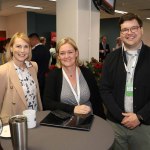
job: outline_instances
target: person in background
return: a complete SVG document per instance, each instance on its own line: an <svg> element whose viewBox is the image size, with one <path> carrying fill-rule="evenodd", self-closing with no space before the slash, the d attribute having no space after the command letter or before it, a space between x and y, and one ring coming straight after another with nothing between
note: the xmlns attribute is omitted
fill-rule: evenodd
<svg viewBox="0 0 150 150"><path fill-rule="evenodd" d="M99 47L99 61L102 61L102 63L105 59L108 53L110 53L110 48L108 43L107 42L107 38L104 34L101 38L101 41Z"/></svg>
<svg viewBox="0 0 150 150"><path fill-rule="evenodd" d="M4 41L0 41L0 65L4 64L5 62L5 48L3 47L4 43Z"/></svg>
<svg viewBox="0 0 150 150"><path fill-rule="evenodd" d="M6 63L7 62L6 57L6 51L9 44L11 38L7 38L6 40L2 41L2 48L3 52L1 54L1 62L0 60L1 64L1 65Z"/></svg>
<svg viewBox="0 0 150 150"><path fill-rule="evenodd" d="M72 113L77 114L86 114L93 113L103 118L105 118L104 112L101 99L96 81L93 75L88 69L84 67L80 67L79 64L78 60L79 54L78 48L75 42L72 38L68 37L69 38L64 38L59 41L56 49L58 56L57 56L61 66L61 68L53 70L54 71L49 72L48 76L47 77L45 90L44 95L44 108L47 110L52 110L59 109L72 114Z"/></svg>
<svg viewBox="0 0 150 150"><path fill-rule="evenodd" d="M116 46L117 47L113 48L113 51L121 47L122 47L122 41L120 37L117 37L116 40Z"/></svg>
<svg viewBox="0 0 150 150"><path fill-rule="evenodd" d="M120 36L123 43L121 48L118 49L109 54L104 63L100 87L101 96L108 111L107 115L108 121L112 126L115 132L115 140L112 149L115 150L150 150L150 75L150 47L144 44L142 40L143 30L143 22L136 14L130 13L122 15L119 21L120 29Z"/></svg>
<svg viewBox="0 0 150 150"><path fill-rule="evenodd" d="M46 45L46 38L44 37L40 37L40 42L44 45Z"/></svg>
<svg viewBox="0 0 150 150"><path fill-rule="evenodd" d="M9 41L9 37L8 39L1 41L0 42L0 65L2 65L6 63L6 56L5 58L6 51L6 47L10 40Z"/></svg>
<svg viewBox="0 0 150 150"><path fill-rule="evenodd" d="M48 71L49 65L50 54L47 48L41 43L40 42L40 38L38 34L37 33L33 33L29 35L30 43L31 41L32 51L32 59L30 60L37 62L38 66L38 79L40 91L40 93L42 101L43 103L43 93L45 85L45 76Z"/></svg>
<svg viewBox="0 0 150 150"><path fill-rule="evenodd" d="M4 42L3 46L6 52L8 46L11 39L12 38L7 38Z"/></svg>
<svg viewBox="0 0 150 150"><path fill-rule="evenodd" d="M42 110L42 106L41 102L37 77L38 68L36 62L30 61L31 57L31 49L30 42L28 36L23 33L18 33L18 32L13 35L13 36L10 41L6 54L8 62L3 65L0 66L0 84L1 82L0 91L0 117L1 117L4 124L8 122L9 118L14 115L18 115L23 113L21 112L26 109Z"/></svg>
<svg viewBox="0 0 150 150"><path fill-rule="evenodd" d="M51 47L49 51L50 53L50 57L51 55L50 59L49 66L51 65L55 65L56 63L56 42L52 42L51 45Z"/></svg>
<svg viewBox="0 0 150 150"><path fill-rule="evenodd" d="M120 48L122 45L122 41L120 37L117 37L116 40L116 49Z"/></svg>

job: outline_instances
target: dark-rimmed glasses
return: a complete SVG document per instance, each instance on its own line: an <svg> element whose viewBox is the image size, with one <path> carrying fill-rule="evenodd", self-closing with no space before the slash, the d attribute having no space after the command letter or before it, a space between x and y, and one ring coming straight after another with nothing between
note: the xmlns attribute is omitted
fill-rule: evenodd
<svg viewBox="0 0 150 150"><path fill-rule="evenodd" d="M129 32L129 30L133 33L137 32L140 27L141 26L134 26L130 28L125 28L121 29L121 33L124 34L130 33Z"/></svg>

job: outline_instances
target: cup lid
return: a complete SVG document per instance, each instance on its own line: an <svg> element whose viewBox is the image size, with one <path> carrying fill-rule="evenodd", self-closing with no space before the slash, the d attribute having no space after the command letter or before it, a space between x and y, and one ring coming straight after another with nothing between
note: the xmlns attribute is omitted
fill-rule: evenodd
<svg viewBox="0 0 150 150"><path fill-rule="evenodd" d="M9 123L21 123L27 121L27 117L24 115L14 115L16 116L12 116L9 120Z"/></svg>

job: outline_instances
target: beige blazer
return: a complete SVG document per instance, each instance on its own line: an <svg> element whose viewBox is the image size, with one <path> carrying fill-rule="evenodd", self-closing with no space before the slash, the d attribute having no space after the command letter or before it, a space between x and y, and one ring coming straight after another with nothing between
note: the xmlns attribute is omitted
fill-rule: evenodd
<svg viewBox="0 0 150 150"><path fill-rule="evenodd" d="M22 114L22 111L26 109L28 109L23 90L14 66L13 61L11 61L1 66L0 67L0 116L2 119L3 123L8 123L9 117L13 116L14 115ZM37 74L38 68L36 62L31 62L33 66L29 68L29 73L30 71L31 75L36 83L37 87L37 98L38 110L42 110L42 106L39 89L37 78Z"/></svg>

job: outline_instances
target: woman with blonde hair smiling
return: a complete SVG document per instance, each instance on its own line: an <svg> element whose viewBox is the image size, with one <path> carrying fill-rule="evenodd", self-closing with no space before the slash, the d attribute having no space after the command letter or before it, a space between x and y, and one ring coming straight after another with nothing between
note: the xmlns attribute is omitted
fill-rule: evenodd
<svg viewBox="0 0 150 150"><path fill-rule="evenodd" d="M47 77L45 90L44 99L44 105L45 109L50 110L54 110L59 109L69 113L80 114L86 114L93 113L103 118L105 118L101 99L96 81L93 75L87 68L79 66L79 53L78 48L75 42L72 38L68 37L60 40L57 45L56 49L57 53L57 58L60 63L61 68L57 69L55 69L49 73Z"/></svg>
<svg viewBox="0 0 150 150"><path fill-rule="evenodd" d="M36 63L30 61L31 57L31 49L30 42L28 38L28 36L23 33L18 33L14 34L10 41L7 51L6 55L8 62L0 67L0 81L1 85L0 94L0 116L2 119L4 123L8 123L9 116L10 117L14 115L21 114L22 114L22 111L26 109L42 110L42 106L39 92L39 88L37 78L37 74L38 68Z"/></svg>

